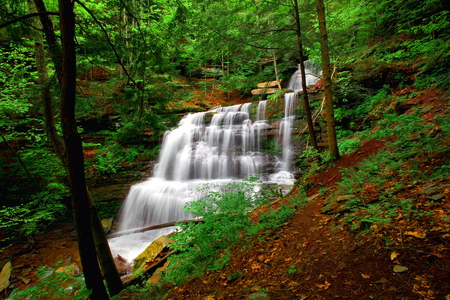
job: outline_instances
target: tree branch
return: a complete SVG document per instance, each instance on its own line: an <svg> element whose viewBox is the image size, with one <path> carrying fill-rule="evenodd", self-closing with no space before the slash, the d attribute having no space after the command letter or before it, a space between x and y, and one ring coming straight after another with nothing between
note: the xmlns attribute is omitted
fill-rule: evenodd
<svg viewBox="0 0 450 300"><path fill-rule="evenodd" d="M142 228L139 228L125 231L114 233L113 233L107 236L109 239L125 235L153 230L158 229L170 227L180 223L186 224L191 222L196 223L202 223L205 221L201 219L194 219L192 220L188 220L178 221L154 225Z"/></svg>
<svg viewBox="0 0 450 300"><path fill-rule="evenodd" d="M10 21L0 24L0 29L6 27L10 25L18 22L22 22L22 21L32 17L44 15L58 15L58 13L56 12L36 12L38 13L33 13L21 16L22 17L18 17Z"/></svg>
<svg viewBox="0 0 450 300"><path fill-rule="evenodd" d="M108 34L106 30L96 17L91 10L86 7L81 1L77 0L74 1L77 3L90 15L100 28L104 34L107 39L107 41L114 53L117 59L119 64L120 64L126 75L133 83L135 87L139 88L140 90L144 91L143 88L139 87L136 83L134 79L131 77L123 63Z"/></svg>

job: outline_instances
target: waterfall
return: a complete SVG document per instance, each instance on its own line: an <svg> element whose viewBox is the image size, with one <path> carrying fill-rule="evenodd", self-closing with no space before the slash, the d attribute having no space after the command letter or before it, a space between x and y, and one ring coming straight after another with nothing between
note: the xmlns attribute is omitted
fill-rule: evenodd
<svg viewBox="0 0 450 300"><path fill-rule="evenodd" d="M120 212L118 231L122 231L193 218L182 209L186 203L203 197L199 189L206 184L223 185L233 179L245 179L252 175L258 175L262 181L285 185L292 185L294 181L291 167L293 152L291 144L291 136L297 102L297 92L285 94L285 117L280 121L278 135L280 155L269 154L263 141L266 141L265 132L269 127L266 118L266 100L259 102L254 116L252 116L252 103L217 108L207 112L188 114L181 120L176 128L165 133L158 162L155 168L153 176L144 182L132 186ZM116 237L109 240L113 255L119 255L131 261L139 254L156 238L174 231L173 227Z"/></svg>

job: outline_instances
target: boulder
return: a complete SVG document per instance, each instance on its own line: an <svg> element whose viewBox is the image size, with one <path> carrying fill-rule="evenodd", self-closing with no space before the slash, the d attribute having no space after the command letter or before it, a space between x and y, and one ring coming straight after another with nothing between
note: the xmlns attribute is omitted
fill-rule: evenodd
<svg viewBox="0 0 450 300"><path fill-rule="evenodd" d="M164 235L155 240L139 255L135 259L132 271L133 271L133 274L138 274L146 269L147 262L152 260L156 258L160 252L172 242L170 239L171 234L167 235Z"/></svg>

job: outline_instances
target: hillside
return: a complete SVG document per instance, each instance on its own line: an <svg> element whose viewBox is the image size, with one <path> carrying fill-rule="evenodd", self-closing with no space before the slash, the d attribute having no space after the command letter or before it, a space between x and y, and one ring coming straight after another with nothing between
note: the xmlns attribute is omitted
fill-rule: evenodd
<svg viewBox="0 0 450 300"><path fill-rule="evenodd" d="M339 142L345 155L335 162L328 160L327 156L306 155L306 166L296 188L289 197L280 199L271 208L280 209L280 202L298 209L281 226L261 231L256 237L243 239L228 252L222 252L215 261L228 260L222 270L209 271L178 286L173 286L169 283L143 287L150 290L137 295L124 293L123 299L358 299L450 299L450 247L450 174L449 167L450 125L448 116L449 92L438 88L418 90L414 83L404 88L395 88L393 94L384 94L379 89L377 99L367 107L368 113L364 119L350 121L346 126L354 131ZM412 78L418 75L410 69L390 65L391 72L405 72ZM308 197L304 207L299 208L298 198Z"/></svg>

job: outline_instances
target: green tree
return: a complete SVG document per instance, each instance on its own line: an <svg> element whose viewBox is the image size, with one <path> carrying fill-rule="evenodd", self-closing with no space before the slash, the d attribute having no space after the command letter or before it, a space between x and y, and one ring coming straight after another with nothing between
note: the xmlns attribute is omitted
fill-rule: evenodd
<svg viewBox="0 0 450 300"><path fill-rule="evenodd" d="M331 156L336 159L339 158L339 153L336 135L335 120L334 116L333 99L330 62L328 44L328 39L326 27L324 0L316 0L317 8L317 12L319 24L319 29L321 37L322 70L323 71L324 89L324 94L326 105L326 114L327 126L329 149Z"/></svg>

